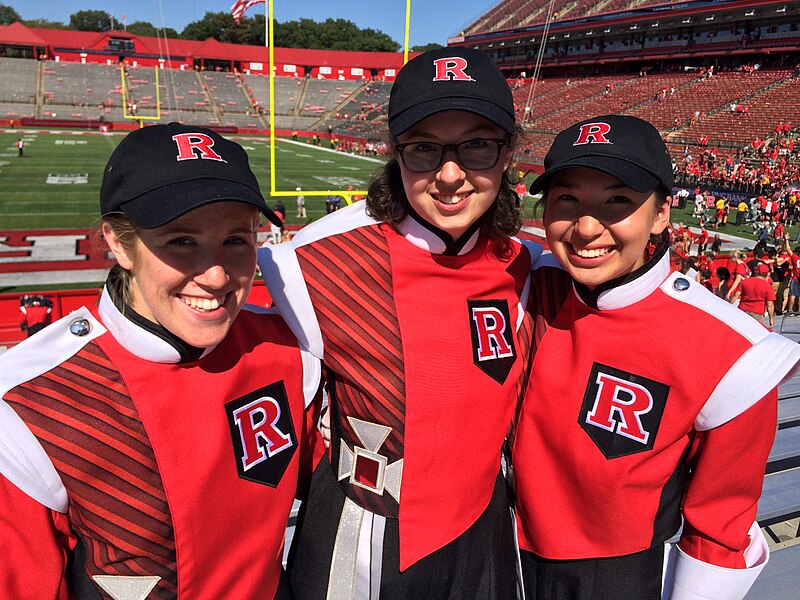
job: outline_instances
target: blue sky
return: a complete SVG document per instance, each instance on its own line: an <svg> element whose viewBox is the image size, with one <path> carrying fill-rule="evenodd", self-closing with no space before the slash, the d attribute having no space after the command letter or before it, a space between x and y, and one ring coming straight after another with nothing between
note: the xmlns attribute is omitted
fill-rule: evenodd
<svg viewBox="0 0 800 600"><path fill-rule="evenodd" d="M233 0L1 0L0 4L13 7L23 19L41 18L68 23L70 15L80 10L104 10L119 20L124 15L128 24L134 21L147 21L158 27L171 27L179 32L190 22L202 19L206 12L229 10ZM274 0L274 18L282 22L306 18L321 22L328 18L342 18L356 23L359 27L380 30L402 45L404 41L406 0ZM445 45L448 37L452 37L500 0L411 0L411 23L409 33L409 46L437 43ZM265 11L265 5L256 5L247 12L248 16Z"/></svg>

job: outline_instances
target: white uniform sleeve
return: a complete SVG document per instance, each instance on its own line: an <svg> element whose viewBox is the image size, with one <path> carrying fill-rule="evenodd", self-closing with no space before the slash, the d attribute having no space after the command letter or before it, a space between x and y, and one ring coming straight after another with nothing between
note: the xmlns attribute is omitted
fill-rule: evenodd
<svg viewBox="0 0 800 600"><path fill-rule="evenodd" d="M102 324L93 317L86 308L80 308L37 333L0 356L0 398L4 398L11 389L54 368L71 357L90 341L107 332ZM66 512L68 502L67 493L55 468L38 440L16 413L4 400L0 399L0 473L29 496L51 509L60 512ZM79 328L70 327L77 322L81 322Z"/></svg>
<svg viewBox="0 0 800 600"><path fill-rule="evenodd" d="M766 541L757 523L753 523L749 532L750 544L744 552L747 568L741 569L724 568L701 561L686 554L677 545L668 544L665 569L664 589L661 600L742 600L768 561L769 553Z"/></svg>

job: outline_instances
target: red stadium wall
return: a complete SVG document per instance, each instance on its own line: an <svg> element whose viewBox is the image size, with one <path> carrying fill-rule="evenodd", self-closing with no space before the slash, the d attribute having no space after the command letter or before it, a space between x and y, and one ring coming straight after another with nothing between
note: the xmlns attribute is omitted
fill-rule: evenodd
<svg viewBox="0 0 800 600"><path fill-rule="evenodd" d="M20 21L7 26L0 26L0 46L30 47L35 58L62 61L116 65L123 61L132 66L150 67L159 65L175 69L206 68L207 61L209 70L220 66L252 73L269 74L269 56L267 47L222 43L210 38L204 41L169 39L165 45L164 39L134 35L124 31L89 32L26 27ZM273 56L277 75L302 77L309 71L310 76L325 79L368 79L374 76L391 80L404 62L403 52L356 52L329 50L282 48L275 47ZM133 50L118 50L120 41L129 44Z"/></svg>
<svg viewBox="0 0 800 600"><path fill-rule="evenodd" d="M20 330L19 321L20 313L19 308L21 294L6 294L0 294L0 346L11 346L25 339L26 333ZM99 299L101 290L95 289L86 289L82 290L60 290L34 293L43 295L53 301L53 322L82 306L94 306ZM269 295L264 284L263 280L256 280L247 299L248 304L264 306L269 302Z"/></svg>

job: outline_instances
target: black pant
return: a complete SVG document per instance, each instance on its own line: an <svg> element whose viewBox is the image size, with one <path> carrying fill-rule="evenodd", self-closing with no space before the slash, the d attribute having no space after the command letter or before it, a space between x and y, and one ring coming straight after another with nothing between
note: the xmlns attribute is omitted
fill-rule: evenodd
<svg viewBox="0 0 800 600"><path fill-rule="evenodd" d="M493 496L486 510L470 528L446 546L416 562L403 572L399 571L399 531L397 519L386 518L380 582L380 600L514 600L516 596L516 571L515 548L507 487L500 473L496 479ZM297 600L325 600L327 593L329 573L338 523L344 501L344 494L327 459L322 459L313 475L309 495L300 511L287 567L293 594Z"/></svg>
<svg viewBox="0 0 800 600"><path fill-rule="evenodd" d="M638 553L618 557L562 561L545 559L527 551L520 551L526 600L660 600L661 596L664 548L661 543L652 548Z"/></svg>

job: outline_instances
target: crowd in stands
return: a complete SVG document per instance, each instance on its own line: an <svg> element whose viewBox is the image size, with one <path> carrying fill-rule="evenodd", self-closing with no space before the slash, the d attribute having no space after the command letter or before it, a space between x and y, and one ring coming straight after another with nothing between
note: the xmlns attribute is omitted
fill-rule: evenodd
<svg viewBox="0 0 800 600"><path fill-rule="evenodd" d="M683 159L673 162L677 178L683 184L696 184L762 193L769 193L800 184L800 146L797 133L793 133L789 122L777 124L774 136L767 140L757 137L750 143L741 148L721 150L715 146L708 147L708 137L702 135L698 140L696 147L684 146Z"/></svg>
<svg viewBox="0 0 800 600"><path fill-rule="evenodd" d="M766 276L776 295L774 315L800 310L800 293L790 294L790 290L800 288L800 230L793 240L787 229L800 222L800 188L787 188L767 194L759 194L749 198L730 199L725 196L715 197L711 191L696 187L692 192L684 188L678 191L679 203L693 202L692 218L697 218L697 226L692 230L681 221L671 230L671 238L676 263L683 272L693 269L697 274L696 279L714 292L732 302L740 299L736 292L741 281L750 277ZM750 224L755 238L752 248L738 249L730 252L724 248L721 232L734 223L738 226ZM789 287L792 280L799 281L795 286Z"/></svg>

